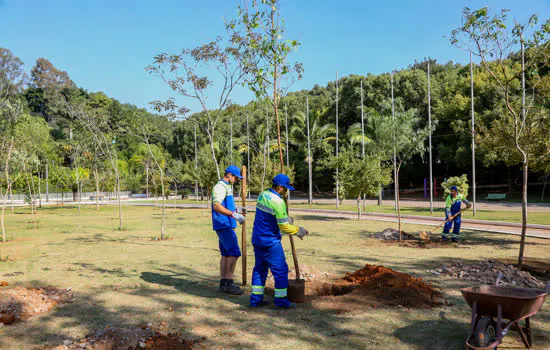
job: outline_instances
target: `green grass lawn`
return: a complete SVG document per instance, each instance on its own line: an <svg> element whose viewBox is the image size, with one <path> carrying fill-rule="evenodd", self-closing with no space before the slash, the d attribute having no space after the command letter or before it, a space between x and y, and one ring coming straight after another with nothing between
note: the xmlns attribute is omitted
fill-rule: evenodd
<svg viewBox="0 0 550 350"><path fill-rule="evenodd" d="M504 222L508 222L521 223L521 211L503 211L481 210L477 210L476 217L471 210L467 210L461 216L466 219L489 220ZM406 215L431 216L444 218L445 215L442 209L434 209L433 216L430 212L429 208L401 207L401 214ZM550 213L538 212L530 212L528 215L528 222L531 224L541 224L550 225ZM371 205L366 207L366 213L381 213L396 214L394 206L385 205L381 206ZM334 204L317 203L310 206L307 204L296 204L292 206L295 208L309 208L322 209L337 210ZM340 205L338 210L357 212L357 205L348 204Z"/></svg>
<svg viewBox="0 0 550 350"><path fill-rule="evenodd" d="M390 307L339 313L304 304L293 310L277 310L271 307L253 311L247 307L249 291L238 298L217 293L219 257L216 235L211 229L208 209L168 209L167 230L170 240L156 241L151 239L159 234L160 208L123 206L124 230L116 230L118 222L112 207L102 207L98 213L91 207L84 207L79 216L74 208L60 206L41 209L38 215L38 226L35 230L27 209L6 213L6 227L10 241L0 245L0 280L8 281L11 285L72 287L76 294L76 301L63 308L0 329L0 349L28 349L48 343L58 345L70 337L80 337L106 326L135 326L148 322L165 322L192 337L207 337L203 343L207 348L386 349L461 349L469 328L470 311L457 289L471 284L460 280L435 276L426 271L445 263L513 258L517 255L519 237L479 232L464 232L465 244L428 249L411 248L382 243L368 236L392 224L371 221L339 220L308 216L297 216L298 223L309 228L312 234L302 241L296 240L300 263L328 273L336 279L369 263L382 265L423 278L441 288L445 300L453 305L430 309L406 309ZM550 344L550 309L545 308L532 319L534 347L541 349ZM550 258L550 240L527 238L526 256ZM507 348L518 348L521 343L515 332L505 338ZM249 281L254 260L252 248L248 245L248 271ZM425 229L414 225L404 225L404 230L411 232ZM284 239L288 263L292 264L288 239ZM239 260L236 273L240 281L241 265ZM3 275L14 272L24 273L11 277Z"/></svg>

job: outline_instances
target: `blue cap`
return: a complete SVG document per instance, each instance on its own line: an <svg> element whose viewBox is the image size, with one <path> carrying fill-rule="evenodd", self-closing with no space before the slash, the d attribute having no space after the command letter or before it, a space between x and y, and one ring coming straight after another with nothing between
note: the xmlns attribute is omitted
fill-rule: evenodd
<svg viewBox="0 0 550 350"><path fill-rule="evenodd" d="M282 186L288 189L289 190L294 190L294 189L290 184L290 179L287 175L283 174L277 174L273 179L272 184L278 186Z"/></svg>
<svg viewBox="0 0 550 350"><path fill-rule="evenodd" d="M226 168L225 172L233 175L240 179L242 179L241 173L239 167L238 167L235 165L230 165Z"/></svg>
<svg viewBox="0 0 550 350"><path fill-rule="evenodd" d="M458 192L458 190L457 186L451 186L450 189L451 191L454 190Z"/></svg>

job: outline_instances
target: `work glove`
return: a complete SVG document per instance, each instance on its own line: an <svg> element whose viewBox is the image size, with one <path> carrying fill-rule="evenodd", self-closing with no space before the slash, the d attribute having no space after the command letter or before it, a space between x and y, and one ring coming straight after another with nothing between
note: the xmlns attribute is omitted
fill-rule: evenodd
<svg viewBox="0 0 550 350"><path fill-rule="evenodd" d="M287 218L289 219L289 224L292 225L294 224L294 218L292 217Z"/></svg>
<svg viewBox="0 0 550 350"><path fill-rule="evenodd" d="M466 202L466 208L471 208L472 207L472 203L468 202L467 204Z"/></svg>
<svg viewBox="0 0 550 350"><path fill-rule="evenodd" d="M304 236L309 234L309 231L303 227L300 226L297 234L295 235L298 237L303 240L303 238Z"/></svg>
<svg viewBox="0 0 550 350"><path fill-rule="evenodd" d="M246 220L246 219L243 215L236 212L232 212L234 213L231 215L239 224L243 224Z"/></svg>
<svg viewBox="0 0 550 350"><path fill-rule="evenodd" d="M450 208L446 208L445 211L446 217L449 218L452 216L451 213L451 212Z"/></svg>
<svg viewBox="0 0 550 350"><path fill-rule="evenodd" d="M242 215L247 214L247 210L246 207L237 207L236 209L236 213L242 214L244 214Z"/></svg>

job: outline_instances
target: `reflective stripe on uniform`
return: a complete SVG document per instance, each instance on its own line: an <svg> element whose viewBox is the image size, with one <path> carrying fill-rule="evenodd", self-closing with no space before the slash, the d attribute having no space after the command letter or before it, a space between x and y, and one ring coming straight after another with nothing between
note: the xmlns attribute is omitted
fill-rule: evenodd
<svg viewBox="0 0 550 350"><path fill-rule="evenodd" d="M257 286L253 285L252 288L252 294L263 295L264 293L264 286Z"/></svg>
<svg viewBox="0 0 550 350"><path fill-rule="evenodd" d="M284 218L280 219L277 219L277 224L280 224L289 223L289 218Z"/></svg>
<svg viewBox="0 0 550 350"><path fill-rule="evenodd" d="M283 288L285 289L275 289L275 295L273 295L277 298L282 298L287 297L287 288Z"/></svg>
<svg viewBox="0 0 550 350"><path fill-rule="evenodd" d="M274 215L275 213L273 209L266 206L260 203L257 203L256 207L261 210L270 214Z"/></svg>

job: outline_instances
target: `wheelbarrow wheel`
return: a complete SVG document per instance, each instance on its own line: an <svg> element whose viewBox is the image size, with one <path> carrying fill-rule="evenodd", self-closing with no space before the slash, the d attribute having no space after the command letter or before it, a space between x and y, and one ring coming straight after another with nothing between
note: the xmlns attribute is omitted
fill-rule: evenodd
<svg viewBox="0 0 550 350"><path fill-rule="evenodd" d="M473 345L477 347L483 348L488 346L496 340L496 322L490 317L483 317L478 320L473 336Z"/></svg>

